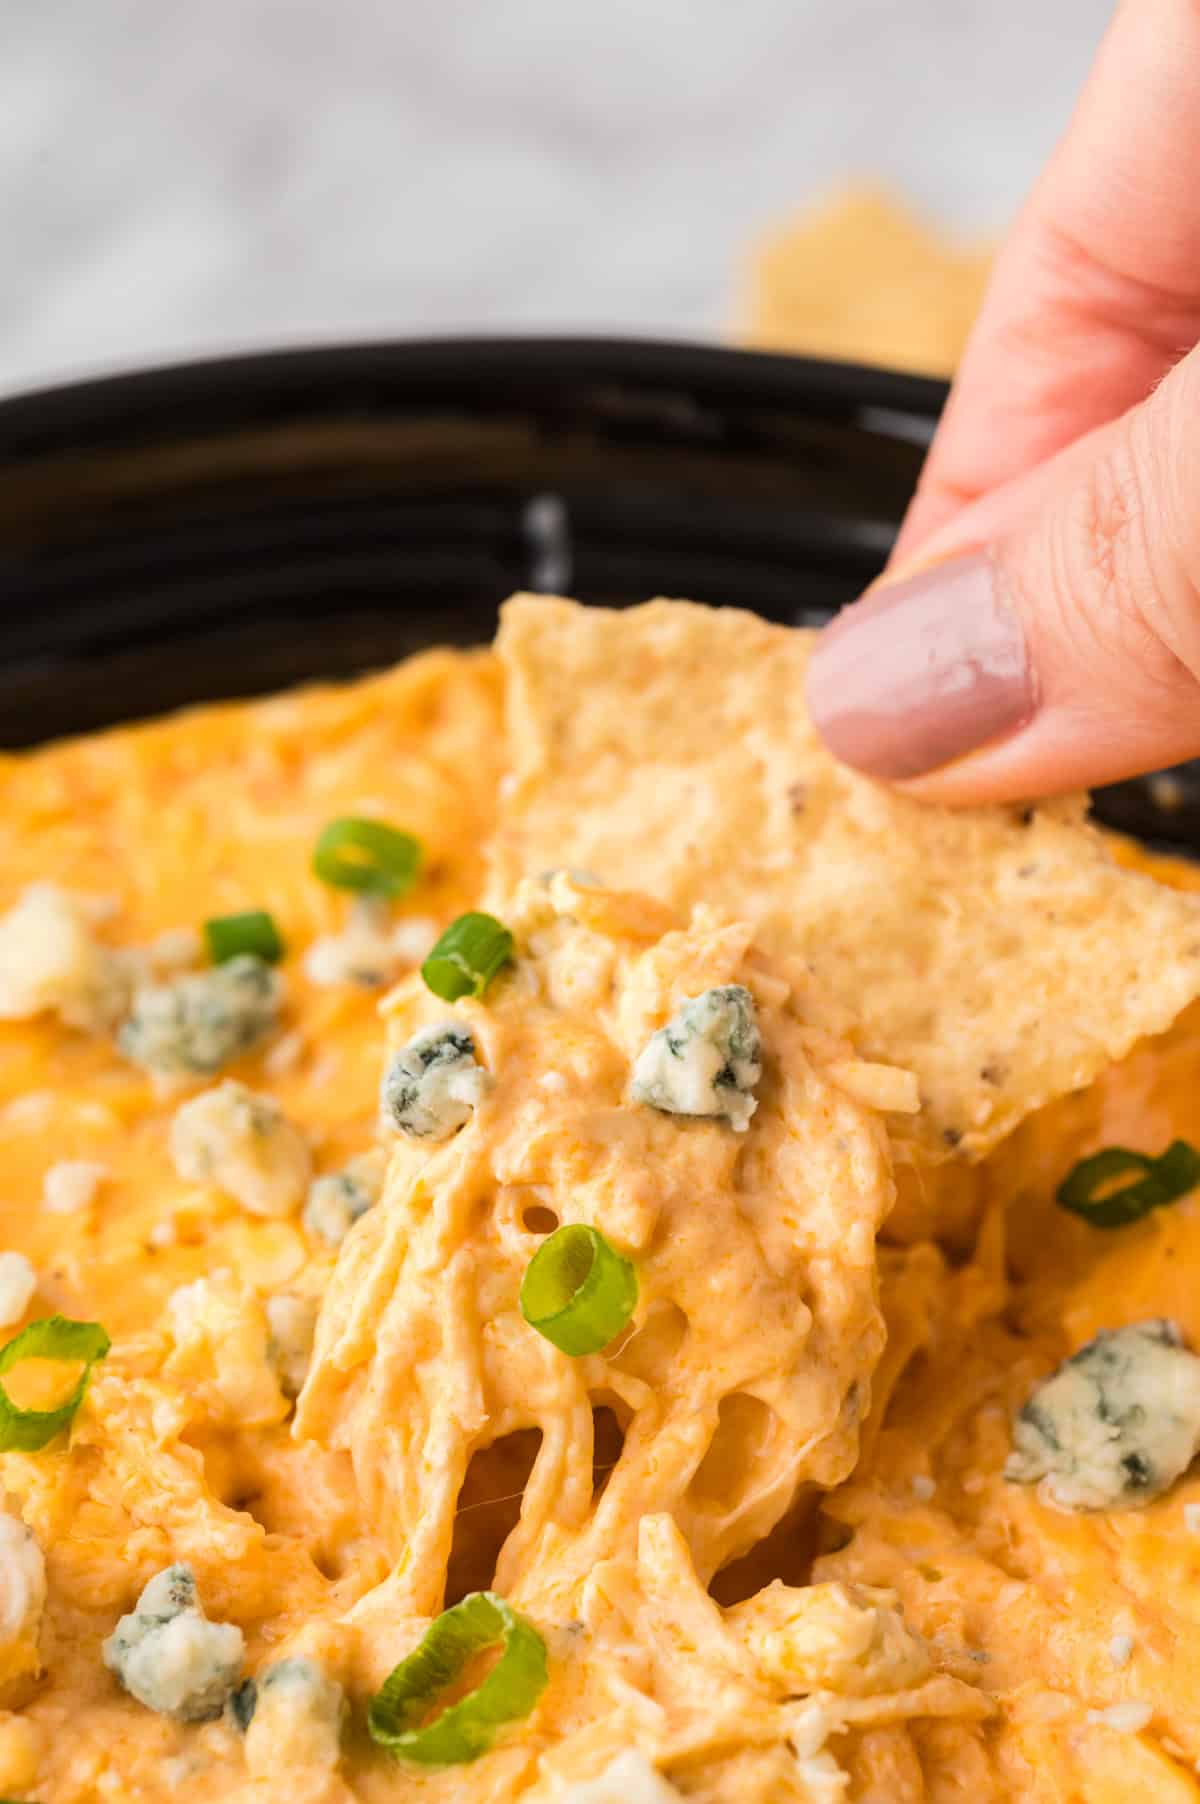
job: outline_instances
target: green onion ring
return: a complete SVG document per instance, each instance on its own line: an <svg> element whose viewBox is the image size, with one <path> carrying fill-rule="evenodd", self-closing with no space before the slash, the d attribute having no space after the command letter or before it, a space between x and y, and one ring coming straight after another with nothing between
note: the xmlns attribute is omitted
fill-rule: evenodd
<svg viewBox="0 0 1200 1804"><path fill-rule="evenodd" d="M531 1714L548 1679L545 1643L537 1630L498 1595L485 1591L469 1594L434 1621L415 1650L394 1668L368 1706L368 1728L373 1739L398 1757L427 1766L448 1766L474 1761L491 1747L500 1729ZM459 1677L474 1654L500 1646L500 1658L478 1686L423 1726L415 1726L438 1697Z"/></svg>
<svg viewBox="0 0 1200 1804"><path fill-rule="evenodd" d="M481 998L497 973L512 958L514 943L512 934L500 921L485 913L467 913L459 917L446 928L421 966L421 973L426 986L441 999L450 1002L468 995Z"/></svg>
<svg viewBox="0 0 1200 1804"><path fill-rule="evenodd" d="M328 823L319 835L313 854L313 870L322 881L334 887L391 898L401 896L411 888L421 868L423 852L420 842L413 836L378 820L356 817L340 817Z"/></svg>
<svg viewBox="0 0 1200 1804"><path fill-rule="evenodd" d="M278 963L284 955L284 943L273 917L266 911L254 910L208 919L204 924L204 934L212 964L221 964L237 956L247 954L255 955L268 963Z"/></svg>
<svg viewBox="0 0 1200 1804"><path fill-rule="evenodd" d="M73 1392L59 1407L46 1411L19 1409L11 1400L5 1388L0 1384L0 1450L36 1451L43 1447L71 1422L85 1394L93 1364L107 1355L111 1342L100 1324L54 1316L33 1321L0 1350L0 1375L29 1358L84 1362L85 1368Z"/></svg>
<svg viewBox="0 0 1200 1804"><path fill-rule="evenodd" d="M1108 1147L1078 1162L1058 1188L1055 1196L1059 1205L1100 1229L1114 1229L1139 1220L1157 1208L1173 1202L1200 1183L1200 1155L1189 1143L1177 1139L1156 1159L1120 1146ZM1108 1181L1129 1171L1142 1174L1136 1181L1100 1198L1094 1193Z"/></svg>
<svg viewBox="0 0 1200 1804"><path fill-rule="evenodd" d="M599 1352L616 1338L632 1317L638 1298L638 1281L635 1266L615 1250L599 1231L581 1224L567 1224L552 1233L534 1255L526 1269L520 1289L520 1309L526 1322L562 1351L576 1358Z"/></svg>

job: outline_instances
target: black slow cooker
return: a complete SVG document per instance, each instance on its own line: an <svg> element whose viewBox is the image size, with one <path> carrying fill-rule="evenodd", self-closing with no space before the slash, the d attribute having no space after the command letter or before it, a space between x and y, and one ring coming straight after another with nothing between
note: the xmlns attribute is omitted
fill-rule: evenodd
<svg viewBox="0 0 1200 1804"><path fill-rule="evenodd" d="M945 397L942 383L874 368L704 346L630 341L509 338L387 343L234 357L72 384L0 401L0 747L17 747L206 699L263 692L302 680L375 668L428 643L486 641L504 595L530 587L618 606L662 594L750 608L779 621L817 623L855 596L882 568ZM1188 770L1099 792L1096 813L1108 823L1158 842L1200 852L1200 784Z"/></svg>

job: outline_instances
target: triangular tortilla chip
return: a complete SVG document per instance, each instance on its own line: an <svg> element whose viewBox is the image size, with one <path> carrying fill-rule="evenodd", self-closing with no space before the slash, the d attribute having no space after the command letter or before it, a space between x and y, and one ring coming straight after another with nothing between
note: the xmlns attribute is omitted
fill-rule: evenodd
<svg viewBox="0 0 1200 1804"><path fill-rule="evenodd" d="M673 904L708 903L753 922L767 950L803 956L817 982L856 1019L862 1056L908 1067L918 1076L923 1107L907 1131L929 1157L981 1156L1033 1108L1087 1083L1144 1035L1162 1030L1200 990L1200 901L1117 866L1080 797L1030 809L945 810L918 803L851 772L827 753L804 708L804 674L814 635L773 626L747 613L658 600L620 614L548 598L516 597L505 610L498 646L507 671L511 767L493 857L493 880L502 894L524 873L567 864L593 870L607 883L646 890Z"/></svg>

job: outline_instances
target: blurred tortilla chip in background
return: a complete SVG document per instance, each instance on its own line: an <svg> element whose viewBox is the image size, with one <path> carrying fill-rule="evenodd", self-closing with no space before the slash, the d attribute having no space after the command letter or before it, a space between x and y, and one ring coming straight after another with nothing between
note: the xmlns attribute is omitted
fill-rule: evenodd
<svg viewBox="0 0 1200 1804"><path fill-rule="evenodd" d="M865 188L846 191L770 235L751 258L737 337L754 347L872 363L935 376L951 375L956 367L982 298L991 265L991 249L958 243L929 226L903 204L880 191Z"/></svg>

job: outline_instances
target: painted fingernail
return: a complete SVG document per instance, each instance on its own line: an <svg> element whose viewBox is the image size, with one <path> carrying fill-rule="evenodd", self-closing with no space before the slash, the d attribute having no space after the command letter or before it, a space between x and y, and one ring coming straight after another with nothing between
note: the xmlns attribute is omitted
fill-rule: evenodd
<svg viewBox="0 0 1200 1804"><path fill-rule="evenodd" d="M809 664L806 687L810 715L832 752L844 762L879 778L896 780L920 776L1019 728L1032 717L1036 701L1035 681L1020 620L1005 594L1003 576L987 553L955 558L884 585L844 611L822 634Z"/></svg>

